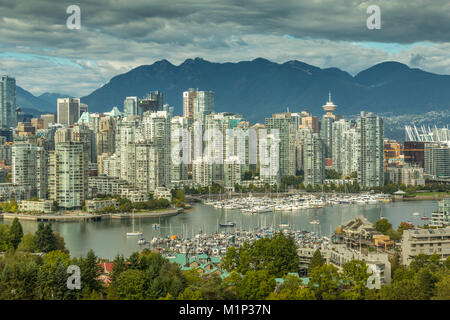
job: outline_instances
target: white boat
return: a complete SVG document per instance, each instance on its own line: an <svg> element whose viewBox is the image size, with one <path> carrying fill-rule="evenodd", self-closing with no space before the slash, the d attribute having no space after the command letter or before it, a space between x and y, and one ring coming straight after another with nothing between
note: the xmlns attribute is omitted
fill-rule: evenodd
<svg viewBox="0 0 450 320"><path fill-rule="evenodd" d="M135 231L137 232L127 232L126 235L129 236L138 236L143 235L143 233L139 231Z"/></svg>
<svg viewBox="0 0 450 320"><path fill-rule="evenodd" d="M415 212L414 211L413 216L420 216L420 213L419 212Z"/></svg>
<svg viewBox="0 0 450 320"><path fill-rule="evenodd" d="M357 204L362 205L364 205L368 202L364 199L358 199L354 202Z"/></svg>
<svg viewBox="0 0 450 320"><path fill-rule="evenodd" d="M233 227L237 224L234 222L228 222L230 221L223 223L218 224L222 227Z"/></svg>
<svg viewBox="0 0 450 320"><path fill-rule="evenodd" d="M142 238L138 240L138 244L141 245L142 245L146 244L146 240L143 238Z"/></svg>
<svg viewBox="0 0 450 320"><path fill-rule="evenodd" d="M133 231L131 232L127 232L126 235L129 236L138 236L143 235L143 232L139 231L135 231L134 214L133 212L132 217L132 225Z"/></svg>
<svg viewBox="0 0 450 320"><path fill-rule="evenodd" d="M272 212L272 209L270 207L262 206L256 206L258 207L254 207L253 212L261 213L266 212Z"/></svg>

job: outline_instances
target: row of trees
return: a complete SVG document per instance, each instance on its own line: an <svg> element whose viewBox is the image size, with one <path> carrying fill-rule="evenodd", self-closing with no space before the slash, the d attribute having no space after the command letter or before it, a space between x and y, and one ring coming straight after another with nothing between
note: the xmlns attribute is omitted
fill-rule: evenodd
<svg viewBox="0 0 450 320"><path fill-rule="evenodd" d="M1 211L6 212L13 213L17 213L18 211L18 205L14 197L10 201L6 201L1 204Z"/></svg>
<svg viewBox="0 0 450 320"><path fill-rule="evenodd" d="M44 222L40 222L35 233L30 233L24 234L22 226L18 219L16 217L10 226L4 224L0 224L0 252L6 252L37 253L41 252L46 253L55 250L60 250L67 253L69 253L65 246L65 242L58 232L54 232L52 229L51 224L45 224Z"/></svg>
<svg viewBox="0 0 450 320"><path fill-rule="evenodd" d="M340 271L334 266L326 263L319 250L315 251L308 270L308 278L300 278L296 275L299 265L296 245L293 239L280 233L270 238L263 238L238 248L231 247L222 261L222 267L229 271L229 275L223 279L217 275L204 276L195 270L182 271L177 264L173 264L159 254L145 250L140 253L134 253L126 259L121 254L115 257L109 287L100 282L99 260L91 250L85 258L71 258L68 253L60 250L49 251L44 257L30 255L19 252L20 242L17 249L0 258L0 299L180 299L184 300L233 299L327 300L334 299L354 300L359 299L450 299L450 259L442 263L438 255L427 256L422 254L415 257L409 267L401 266L398 254L392 262L393 279L391 284L383 286L379 289L370 289L367 284L370 274L364 261L354 260L343 265ZM68 290L66 283L68 275L66 271L69 265L78 265L81 270L81 290ZM34 235L47 245L54 242L45 238L50 236L47 227L43 226L40 231L45 237ZM277 285L276 278L283 278L283 284ZM20 232L7 230L17 236ZM52 249L48 245L44 250Z"/></svg>
<svg viewBox="0 0 450 320"><path fill-rule="evenodd" d="M406 222L401 222L397 229L398 230L393 229L392 225L387 219L383 218L384 219L379 219L375 224L375 229L385 235L389 235L390 239L395 240L400 240L402 236L404 230L413 229L414 225L410 223Z"/></svg>
<svg viewBox="0 0 450 320"><path fill-rule="evenodd" d="M99 269L97 265L97 258L91 250L88 254L86 258L71 258L68 253L58 250L51 251L42 257L37 255L23 254L17 252L8 254L0 259L0 299L3 300L9 299L14 300L55 300L78 299L86 299L88 298L99 299L98 293L102 291L102 286L98 279L99 273ZM67 270L70 265L76 265L80 267L81 275L81 290L70 290L67 286L68 275Z"/></svg>
<svg viewBox="0 0 450 320"><path fill-rule="evenodd" d="M163 198L157 199L150 198L148 201L142 202L132 202L131 200L118 196L113 197L118 201L120 207L116 208L113 206L105 207L97 213L106 213L127 212L131 212L133 209L138 211L141 210L150 210L161 209L170 207L170 202L166 199ZM101 196L98 198L107 198ZM86 210L85 206L83 210Z"/></svg>

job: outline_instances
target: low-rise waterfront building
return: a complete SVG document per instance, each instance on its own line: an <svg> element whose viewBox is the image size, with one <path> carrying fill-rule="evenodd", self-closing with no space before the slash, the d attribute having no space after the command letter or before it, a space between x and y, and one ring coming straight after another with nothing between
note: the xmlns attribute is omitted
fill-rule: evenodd
<svg viewBox="0 0 450 320"><path fill-rule="evenodd" d="M51 200L23 200L19 202L19 209L18 207L19 212L29 212L33 213L36 212L48 214L53 212L54 210L53 205L53 201Z"/></svg>
<svg viewBox="0 0 450 320"><path fill-rule="evenodd" d="M344 185L349 184L353 185L353 184L355 181L355 179L326 179L322 181L324 182L323 183L327 185L332 185L330 184L339 185Z"/></svg>
<svg viewBox="0 0 450 320"><path fill-rule="evenodd" d="M400 167L389 167L386 169L387 175L388 180L393 184L403 184L407 186L416 186L425 184L424 173L424 169L416 165L406 164Z"/></svg>
<svg viewBox="0 0 450 320"><path fill-rule="evenodd" d="M121 197L126 198L132 202L144 202L149 200L149 196L148 193L143 192L129 188L124 188L126 189L122 189Z"/></svg>
<svg viewBox="0 0 450 320"><path fill-rule="evenodd" d="M317 244L309 245L298 247L297 252L300 258L300 264L299 269L304 271L305 273L308 268L312 258L316 250L319 250L326 263L331 264L341 270L344 264L354 260L360 260L365 262L371 271L367 272L377 272L380 276L381 284L389 284L391 280L391 264L388 258L389 254L382 252L373 252L373 253L350 248L345 244L326 244L328 245Z"/></svg>
<svg viewBox="0 0 450 320"><path fill-rule="evenodd" d="M86 200L85 203L86 208L87 212L91 213L98 212L104 209L109 207L113 207L114 209L118 209L119 205L118 201L115 199L94 199L92 200Z"/></svg>
<svg viewBox="0 0 450 320"><path fill-rule="evenodd" d="M444 199L440 201L439 200L438 209L436 212L432 212L431 222L430 225L434 227L440 227L449 226L450 224L450 199Z"/></svg>
<svg viewBox="0 0 450 320"><path fill-rule="evenodd" d="M170 203L172 200L172 196L171 192L168 188L164 187L157 187L154 192L154 198L156 199L160 199L162 198L168 200Z"/></svg>
<svg viewBox="0 0 450 320"><path fill-rule="evenodd" d="M95 197L99 195L105 195L109 196L120 195L122 194L122 190L127 189L129 185L126 181L116 177L112 177L104 175L97 176L89 176L88 181L89 193L91 197Z"/></svg>
<svg viewBox="0 0 450 320"><path fill-rule="evenodd" d="M378 273L381 279L381 284L389 284L391 281L391 264L389 260L389 255L386 253L373 253L369 252L365 254L361 251L356 250L349 248L344 244L340 245L333 245L328 248L325 253L326 262L335 265L340 271L344 264L349 262L353 260L359 260L364 261L369 268L374 272Z"/></svg>
<svg viewBox="0 0 450 320"><path fill-rule="evenodd" d="M415 256L422 254L430 255L437 254L440 256L442 261L446 260L450 255L450 227L444 227L446 228L428 229L412 229L404 231L402 237L402 264L409 265Z"/></svg>

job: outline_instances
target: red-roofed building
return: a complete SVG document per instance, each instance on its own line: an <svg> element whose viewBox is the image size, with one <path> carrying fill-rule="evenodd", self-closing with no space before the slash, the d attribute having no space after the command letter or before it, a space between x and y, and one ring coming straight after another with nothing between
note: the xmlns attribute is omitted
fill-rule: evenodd
<svg viewBox="0 0 450 320"><path fill-rule="evenodd" d="M103 274L109 274L113 271L113 267L114 263L110 262L103 262L97 265L100 267L100 272Z"/></svg>
<svg viewBox="0 0 450 320"><path fill-rule="evenodd" d="M110 276L113 270L114 263L108 262L104 262L97 264L98 267L101 274L97 279L103 282L105 286L109 286L109 285L111 282L111 278Z"/></svg>

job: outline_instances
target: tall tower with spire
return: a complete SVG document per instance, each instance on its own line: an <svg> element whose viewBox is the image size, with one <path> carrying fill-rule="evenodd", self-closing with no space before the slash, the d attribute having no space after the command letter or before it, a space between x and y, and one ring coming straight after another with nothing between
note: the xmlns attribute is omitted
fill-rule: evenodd
<svg viewBox="0 0 450 320"><path fill-rule="evenodd" d="M329 98L325 105L322 106L322 107L326 113L326 114L323 116L327 118L331 118L335 119L336 115L333 114L337 107L332 101L331 98L331 91L329 91Z"/></svg>
<svg viewBox="0 0 450 320"><path fill-rule="evenodd" d="M331 91L329 91L328 101L322 107L325 112L321 121L321 127L320 132L321 138L324 143L324 157L327 159L332 157L332 130L333 122L341 118L333 113L337 107L332 101L331 95Z"/></svg>

